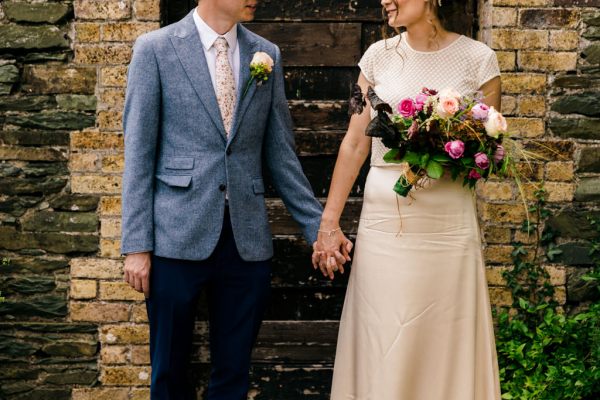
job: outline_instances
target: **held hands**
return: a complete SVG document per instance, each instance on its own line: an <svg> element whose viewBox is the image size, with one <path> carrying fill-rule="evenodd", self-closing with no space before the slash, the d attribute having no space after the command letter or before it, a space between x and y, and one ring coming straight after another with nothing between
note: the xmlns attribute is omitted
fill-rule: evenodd
<svg viewBox="0 0 600 400"><path fill-rule="evenodd" d="M319 230L317 241L313 245L312 264L315 269L319 268L324 275L334 280L334 273L337 271L344 274L344 263L351 261L350 255L353 245L351 241L346 238L340 228L329 230Z"/></svg>
<svg viewBox="0 0 600 400"><path fill-rule="evenodd" d="M128 254L125 259L124 274L124 280L129 283L129 285L139 292L143 292L146 298L148 298L150 294L150 281L151 259L151 252L146 252L142 253L138 253Z"/></svg>

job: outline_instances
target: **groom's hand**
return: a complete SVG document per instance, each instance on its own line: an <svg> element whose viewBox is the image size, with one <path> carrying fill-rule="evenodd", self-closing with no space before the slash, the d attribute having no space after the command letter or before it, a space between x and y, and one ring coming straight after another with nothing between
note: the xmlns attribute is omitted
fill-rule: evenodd
<svg viewBox="0 0 600 400"><path fill-rule="evenodd" d="M125 259L124 272L124 278L126 282L138 292L143 292L146 298L148 298L150 293L150 281L151 259L151 252L145 252L143 253L136 253L127 255Z"/></svg>

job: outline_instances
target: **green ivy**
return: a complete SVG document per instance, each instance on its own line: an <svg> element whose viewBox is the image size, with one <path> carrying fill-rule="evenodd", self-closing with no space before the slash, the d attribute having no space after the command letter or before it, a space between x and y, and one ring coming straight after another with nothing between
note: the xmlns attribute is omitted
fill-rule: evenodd
<svg viewBox="0 0 600 400"><path fill-rule="evenodd" d="M559 311L553 297L554 289L550 283L548 273L543 267L543 262L552 262L560 252L555 243L557 233L545 227L544 223L551 214L546 205L546 191L542 187L535 193L536 203L530 210L533 218L523 223L522 230L536 237L533 250L521 243L514 243L513 260L514 268L505 272L504 276L513 295L514 302L512 307L502 309L497 315L498 323L497 344L502 392L502 399L537 400L596 400L600 398L600 301L594 302L585 310L570 314ZM596 266L584 279L600 283L600 239L591 242L591 254ZM596 227L600 236L600 224L591 219L592 226Z"/></svg>

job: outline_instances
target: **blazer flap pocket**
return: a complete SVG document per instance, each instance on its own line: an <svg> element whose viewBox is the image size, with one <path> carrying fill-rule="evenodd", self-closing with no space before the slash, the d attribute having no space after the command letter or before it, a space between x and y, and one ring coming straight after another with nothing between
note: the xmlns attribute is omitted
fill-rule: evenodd
<svg viewBox="0 0 600 400"><path fill-rule="evenodd" d="M194 165L194 157L170 157L165 160L164 165L165 169L186 170L193 169Z"/></svg>
<svg viewBox="0 0 600 400"><path fill-rule="evenodd" d="M190 186L192 176L180 175L181 176L173 175L156 175L156 178L169 186L186 188Z"/></svg>
<svg viewBox="0 0 600 400"><path fill-rule="evenodd" d="M253 179L253 190L255 194L264 194L265 192L264 184L262 179L258 178L259 179Z"/></svg>

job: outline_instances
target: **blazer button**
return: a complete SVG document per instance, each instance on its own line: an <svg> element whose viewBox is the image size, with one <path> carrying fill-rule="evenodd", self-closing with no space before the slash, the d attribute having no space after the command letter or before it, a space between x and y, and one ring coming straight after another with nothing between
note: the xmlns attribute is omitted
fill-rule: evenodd
<svg viewBox="0 0 600 400"><path fill-rule="evenodd" d="M219 186L219 190L223 192L224 191L226 190L226 185L224 184L220 184Z"/></svg>
<svg viewBox="0 0 600 400"><path fill-rule="evenodd" d="M231 148L227 148L226 153L227 155L231 155L232 153L232 152Z"/></svg>

